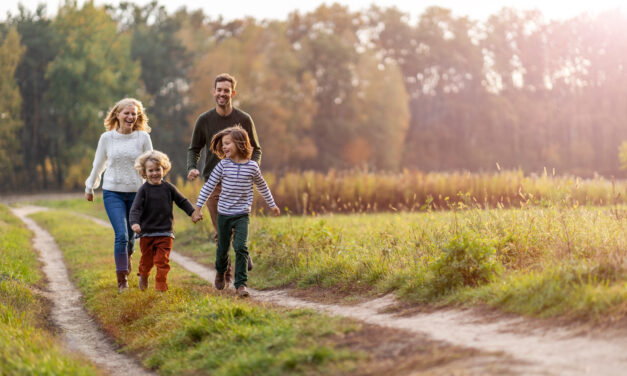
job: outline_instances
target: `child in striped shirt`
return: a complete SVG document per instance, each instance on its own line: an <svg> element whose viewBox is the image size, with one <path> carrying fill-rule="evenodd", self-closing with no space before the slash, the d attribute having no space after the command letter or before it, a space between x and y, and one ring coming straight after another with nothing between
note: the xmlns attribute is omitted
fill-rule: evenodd
<svg viewBox="0 0 627 376"><path fill-rule="evenodd" d="M228 251L230 246L231 235L233 235L233 247L236 255L234 287L240 297L248 297L249 293L246 288L247 278L248 250L247 246L249 218L253 199L253 183L276 217L280 214L280 210L276 204L256 162L250 159L252 154L252 147L247 133L241 126L234 126L221 131L212 138L209 148L222 159L213 170L209 178L201 189L192 218L201 218L201 210L216 185L221 181L222 189L218 203L218 240L215 265L216 271L215 286L219 291L225 288L225 274L227 270L229 261Z"/></svg>

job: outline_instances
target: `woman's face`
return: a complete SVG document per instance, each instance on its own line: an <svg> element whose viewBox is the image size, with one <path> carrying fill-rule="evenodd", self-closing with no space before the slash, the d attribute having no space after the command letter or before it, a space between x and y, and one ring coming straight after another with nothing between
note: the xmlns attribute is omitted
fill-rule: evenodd
<svg viewBox="0 0 627 376"><path fill-rule="evenodd" d="M137 107L134 105L129 105L122 108L117 114L117 119L119 123L119 132L125 134L131 133L134 125L137 120Z"/></svg>

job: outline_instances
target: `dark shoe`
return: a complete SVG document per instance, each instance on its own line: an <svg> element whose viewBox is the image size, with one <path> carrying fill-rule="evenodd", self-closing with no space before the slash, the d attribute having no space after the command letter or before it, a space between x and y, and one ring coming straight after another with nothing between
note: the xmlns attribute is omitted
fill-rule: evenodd
<svg viewBox="0 0 627 376"><path fill-rule="evenodd" d="M216 275L214 283L216 289L219 290L223 290L225 287L225 273L220 273L216 272Z"/></svg>
<svg viewBox="0 0 627 376"><path fill-rule="evenodd" d="M119 271L121 272L116 272L117 276L118 288L119 294L129 288L127 276L128 276L128 271Z"/></svg>
<svg viewBox="0 0 627 376"><path fill-rule="evenodd" d="M142 291L146 290L148 286L148 276L139 275L139 289Z"/></svg>
<svg viewBox="0 0 627 376"><path fill-rule="evenodd" d="M246 287L247 286L239 286L236 291L238 296L243 298L248 297L250 295Z"/></svg>
<svg viewBox="0 0 627 376"><path fill-rule="evenodd" d="M253 269L254 265L252 260L252 256L249 255L248 258L248 264L247 268L249 272L250 271Z"/></svg>

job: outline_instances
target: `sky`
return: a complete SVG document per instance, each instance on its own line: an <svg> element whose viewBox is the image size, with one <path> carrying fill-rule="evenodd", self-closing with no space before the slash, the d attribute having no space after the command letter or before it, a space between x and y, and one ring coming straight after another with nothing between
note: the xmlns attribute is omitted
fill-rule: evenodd
<svg viewBox="0 0 627 376"><path fill-rule="evenodd" d="M367 8L373 3L382 7L396 6L399 10L409 13L414 19L430 6L439 6L451 9L456 16L467 15L471 18L481 20L505 7L511 7L519 9L540 9L547 19L568 19L583 13L597 14L603 11L620 9L623 13L627 11L626 0L510 0L337 0L336 2L346 5L353 11ZM196 0L159 0L160 4L164 5L170 13L185 5L189 11L202 8L205 14L215 18L221 15L228 20L247 16L252 16L258 19L277 19L284 20L291 11L298 10L302 13L313 10L322 3L330 4L334 1L314 0L298 0L294 1L276 0L228 0L224 1ZM7 10L16 15L18 7L17 3L22 3L27 9L35 10L38 3L46 3L48 10L48 15L53 16L62 0L1 0L0 5L0 20L6 19ZM119 0L95 0L95 4L117 4ZM129 0L139 4L146 4L151 0ZM77 0L80 5L85 0Z"/></svg>

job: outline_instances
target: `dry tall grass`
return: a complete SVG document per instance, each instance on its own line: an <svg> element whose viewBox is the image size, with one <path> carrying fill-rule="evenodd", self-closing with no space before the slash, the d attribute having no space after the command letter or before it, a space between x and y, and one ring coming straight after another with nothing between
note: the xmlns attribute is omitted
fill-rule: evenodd
<svg viewBox="0 0 627 376"><path fill-rule="evenodd" d="M538 205L545 206L560 203L570 205L604 205L625 203L627 195L627 181L616 181L600 178L582 180L571 176L555 176L546 172L539 176L525 176L522 171L503 171L496 173L471 173L467 172L431 173L405 170L399 173L376 173L360 171L331 171L324 173L310 171L285 174L281 176L266 173L265 177L279 206L294 214L349 213L361 213L391 211L415 211L447 209L471 206L484 208L509 207L519 207L523 205ZM196 199L202 183L198 182L190 183L179 179L177 186L191 199ZM253 210L263 210L266 203L256 194Z"/></svg>

